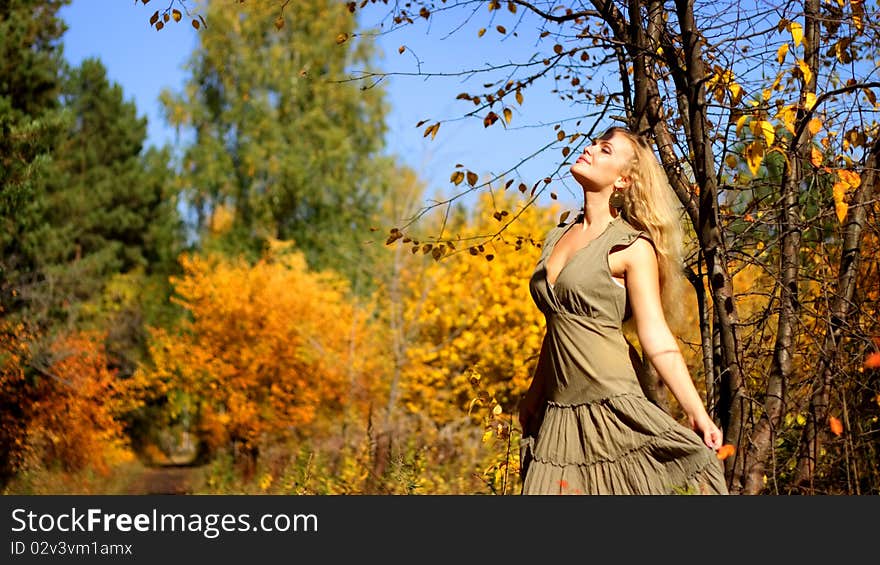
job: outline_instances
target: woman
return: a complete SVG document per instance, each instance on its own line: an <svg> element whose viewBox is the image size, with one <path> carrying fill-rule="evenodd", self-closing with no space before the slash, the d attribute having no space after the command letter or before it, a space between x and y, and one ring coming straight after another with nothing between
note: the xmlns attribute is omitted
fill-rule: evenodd
<svg viewBox="0 0 880 565"><path fill-rule="evenodd" d="M530 294L546 317L547 328L533 380L520 405L523 494L662 494L683 493L728 494L722 468L715 453L721 445L722 433L709 416L692 381L676 341L669 328L664 310L681 298L676 287L681 280L680 251L681 235L671 190L661 167L645 139L622 128L612 128L585 150L571 168L571 173L584 190L584 210L573 223L552 229L546 237L539 260L530 282ZM688 430L651 402L642 393L621 324L632 316L642 351L681 406L694 430Z"/></svg>

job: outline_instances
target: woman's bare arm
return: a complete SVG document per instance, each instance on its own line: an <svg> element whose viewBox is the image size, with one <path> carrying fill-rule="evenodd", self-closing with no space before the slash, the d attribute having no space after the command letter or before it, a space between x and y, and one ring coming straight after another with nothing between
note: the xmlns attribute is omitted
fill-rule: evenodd
<svg viewBox="0 0 880 565"><path fill-rule="evenodd" d="M688 417L693 428L701 434L707 446L718 449L722 441L721 433L709 416L702 400L694 385L677 343L668 326L663 311L660 295L658 262L652 244L641 237L622 252L626 271L626 286L639 340L645 357L649 359L663 381L673 394Z"/></svg>

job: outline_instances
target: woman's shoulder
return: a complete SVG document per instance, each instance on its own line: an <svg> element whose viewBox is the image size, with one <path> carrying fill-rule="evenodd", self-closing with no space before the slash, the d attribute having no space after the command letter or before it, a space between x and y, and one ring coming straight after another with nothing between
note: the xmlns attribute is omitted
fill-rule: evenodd
<svg viewBox="0 0 880 565"><path fill-rule="evenodd" d="M622 216L618 216L619 221L617 222L619 228L618 232L623 243L627 245L634 242L639 238L646 240L653 245L653 240L650 233L647 229L643 229L639 228Z"/></svg>

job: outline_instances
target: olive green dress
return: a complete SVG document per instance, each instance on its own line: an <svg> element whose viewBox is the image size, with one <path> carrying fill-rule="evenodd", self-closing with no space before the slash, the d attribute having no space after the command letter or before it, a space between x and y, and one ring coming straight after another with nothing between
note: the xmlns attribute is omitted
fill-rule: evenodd
<svg viewBox="0 0 880 565"><path fill-rule="evenodd" d="M530 294L546 319L546 331L534 377L543 381L544 401L541 409L525 431L521 444L522 494L727 494L721 463L696 432L682 425L646 398L639 383L620 324L629 316L626 289L612 278L607 254L616 246L627 246L640 237L649 238L618 216L591 242L571 256L551 288L546 275L546 262L561 235L582 219L550 230L545 240L542 253L530 281Z"/></svg>

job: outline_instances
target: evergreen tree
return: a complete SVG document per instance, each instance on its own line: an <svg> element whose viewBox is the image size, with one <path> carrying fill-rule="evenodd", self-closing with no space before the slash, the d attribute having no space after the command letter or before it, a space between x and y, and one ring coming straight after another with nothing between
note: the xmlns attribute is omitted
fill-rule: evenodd
<svg viewBox="0 0 880 565"><path fill-rule="evenodd" d="M146 118L138 118L135 103L124 101L121 87L108 81L103 63L90 58L68 73L64 84L63 102L71 124L57 145L53 174L47 182L45 218L41 228L32 234L45 284L40 296L44 314L73 323L80 317L79 309L99 296L110 277L120 273L140 272L147 276L154 274L166 275L174 270L174 262L181 245L181 231L169 167L170 155L168 149L143 151L146 134Z"/></svg>
<svg viewBox="0 0 880 565"><path fill-rule="evenodd" d="M58 97L60 86L59 72L62 65L62 49L58 41L66 28L56 13L69 0L8 0L0 3L0 307L3 315L12 314L21 309L34 273L35 261L33 248L28 245L26 235L39 225L42 210L41 183L46 174L57 132L64 125Z"/></svg>

